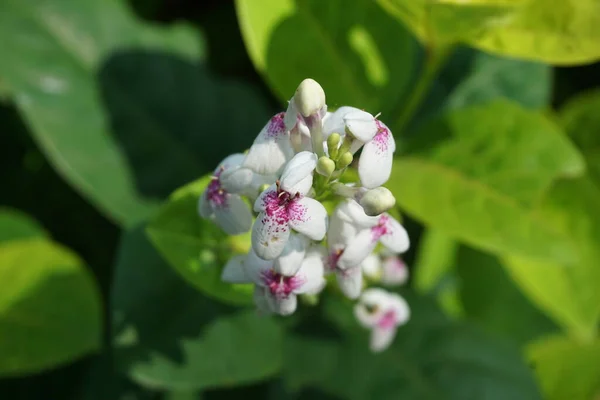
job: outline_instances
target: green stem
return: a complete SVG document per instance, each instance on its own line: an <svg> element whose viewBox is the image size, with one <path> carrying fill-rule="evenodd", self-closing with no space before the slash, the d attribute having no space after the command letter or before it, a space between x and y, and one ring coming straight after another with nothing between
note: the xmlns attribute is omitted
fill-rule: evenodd
<svg viewBox="0 0 600 400"><path fill-rule="evenodd" d="M453 46L443 46L439 47L431 47L427 49L426 55L422 72L417 81L413 89L407 102L402 104L403 110L393 126L394 131L396 131L398 135L402 133L415 114L428 92L440 69L453 50Z"/></svg>

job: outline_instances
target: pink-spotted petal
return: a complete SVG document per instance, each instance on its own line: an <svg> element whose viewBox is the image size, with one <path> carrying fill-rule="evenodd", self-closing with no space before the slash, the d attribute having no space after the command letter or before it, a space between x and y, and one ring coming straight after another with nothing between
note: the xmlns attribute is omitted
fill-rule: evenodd
<svg viewBox="0 0 600 400"><path fill-rule="evenodd" d="M281 215L281 209L273 211L270 216L264 211L259 214L253 226L251 235L252 247L257 255L264 260L273 260L281 254L288 240L290 233L290 229L288 224Z"/></svg>
<svg viewBox="0 0 600 400"><path fill-rule="evenodd" d="M323 239L327 230L327 212L325 208L320 202L308 197L303 197L293 201L295 202L288 208L289 224L292 229L305 235L310 239L319 241Z"/></svg>
<svg viewBox="0 0 600 400"><path fill-rule="evenodd" d="M294 313L297 307L297 297L294 293L290 294L286 297L279 297L271 294L270 292L266 291L266 297L269 307L273 312L278 314L284 316L290 315Z"/></svg>
<svg viewBox="0 0 600 400"><path fill-rule="evenodd" d="M263 175L280 173L286 163L293 157L294 153L288 130L285 125L283 113L279 113L270 119L270 120L261 131L252 145L243 163L243 166L249 168L255 172Z"/></svg>
<svg viewBox="0 0 600 400"><path fill-rule="evenodd" d="M387 128L382 130L370 141L364 145L358 164L358 171L360 180L363 186L370 189L381 186L389 179L391 173L393 158L393 153L395 149L395 143L391 133Z"/></svg>
<svg viewBox="0 0 600 400"><path fill-rule="evenodd" d="M380 237L381 242L386 248L392 252L397 253L402 253L408 250L410 243L408 234L403 226L397 221L394 218L390 217L387 220L385 227L386 233Z"/></svg>
<svg viewBox="0 0 600 400"><path fill-rule="evenodd" d="M349 241L343 253L338 261L338 267L342 269L346 269L358 266L364 261L369 254L373 252L377 244L377 240L373 240L373 236L369 228L359 231L355 237Z"/></svg>
<svg viewBox="0 0 600 400"><path fill-rule="evenodd" d="M272 184L272 185L262 192L258 197L254 203L254 207L253 208L255 212L260 212L265 210L276 200L277 196L277 189L276 184Z"/></svg>
<svg viewBox="0 0 600 400"><path fill-rule="evenodd" d="M378 131L378 127L375 118L369 113L358 109L347 113L344 117L345 124L355 138L362 142L368 142L372 140Z"/></svg>
<svg viewBox="0 0 600 400"><path fill-rule="evenodd" d="M206 191L200 196L198 204L198 211L199 215L203 218L208 218L212 216L213 212L212 208L207 198L207 193Z"/></svg>
<svg viewBox="0 0 600 400"><path fill-rule="evenodd" d="M250 230L252 223L252 214L247 204L240 196L232 194L233 195L228 195L225 206L215 207L213 209L216 223L229 235L235 235L244 233Z"/></svg>
<svg viewBox="0 0 600 400"><path fill-rule="evenodd" d="M311 152L305 151L295 155L285 167L281 175L281 188L286 191L292 194L295 194L293 187L306 178L311 175L317 164L317 155Z"/></svg>
<svg viewBox="0 0 600 400"><path fill-rule="evenodd" d="M362 289L363 279L362 272L360 267L354 267L343 270L337 268L335 272L338 284L340 288L344 295L351 299L355 299L359 297L361 293Z"/></svg>
<svg viewBox="0 0 600 400"><path fill-rule="evenodd" d="M376 326L371 332L370 343L370 350L374 352L379 352L383 351L389 347L393 341L396 334L397 328L395 327L388 327L384 328Z"/></svg>
<svg viewBox="0 0 600 400"><path fill-rule="evenodd" d="M274 261L273 267L276 272L286 276L292 276L296 274L300 268L305 257L307 244L307 239L301 235L297 234L291 234L289 239L281 255L277 258Z"/></svg>
<svg viewBox="0 0 600 400"><path fill-rule="evenodd" d="M246 256L242 264L246 275L249 280L257 285L261 286L265 286L265 274L271 270L273 265L273 261L269 260L264 260L259 257L251 250Z"/></svg>
<svg viewBox="0 0 600 400"><path fill-rule="evenodd" d="M251 281L248 277L246 273L244 264L246 259L247 255L236 255L231 258L227 263L224 268L221 275L221 279L225 282L232 283L250 283Z"/></svg>
<svg viewBox="0 0 600 400"><path fill-rule="evenodd" d="M299 294L305 293L308 294L317 294L325 287L326 283L324 276L324 266L321 251L314 249L309 251L306 257L303 261L301 267L295 276L301 284L299 287L294 290L294 293Z"/></svg>

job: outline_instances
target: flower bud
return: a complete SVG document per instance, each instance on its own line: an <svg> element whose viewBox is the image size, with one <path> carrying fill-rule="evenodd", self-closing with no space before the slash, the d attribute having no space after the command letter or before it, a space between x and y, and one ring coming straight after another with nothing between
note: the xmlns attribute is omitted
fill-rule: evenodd
<svg viewBox="0 0 600 400"><path fill-rule="evenodd" d="M336 133L332 133L327 139L327 145L330 152L334 149L337 149L341 140L341 138L340 134Z"/></svg>
<svg viewBox="0 0 600 400"><path fill-rule="evenodd" d="M328 177L332 175L332 174L335 170L335 162L326 156L321 156L323 157L320 157L317 163L316 169L317 173L326 177Z"/></svg>
<svg viewBox="0 0 600 400"><path fill-rule="evenodd" d="M341 155L337 163L337 169L341 169L345 168L351 164L353 160L353 155L349 152L345 152L345 153Z"/></svg>
<svg viewBox="0 0 600 400"><path fill-rule="evenodd" d="M379 187L367 191L361 198L359 202L363 208L366 215L371 216L376 216L385 212L395 206L396 200L392 193L386 187Z"/></svg>
<svg viewBox="0 0 600 400"><path fill-rule="evenodd" d="M296 91L294 97L294 101L298 110L303 117L308 117L320 112L325 105L325 94L323 89L319 83L312 79L308 78L301 82Z"/></svg>

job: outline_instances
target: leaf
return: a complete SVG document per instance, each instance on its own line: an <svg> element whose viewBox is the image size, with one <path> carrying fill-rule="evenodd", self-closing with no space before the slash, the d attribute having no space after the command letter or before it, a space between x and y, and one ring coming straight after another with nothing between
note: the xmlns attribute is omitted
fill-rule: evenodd
<svg viewBox="0 0 600 400"><path fill-rule="evenodd" d="M471 37L468 43L483 50L506 56L541 61L561 65L573 65L592 62L600 59L600 33L597 28L600 21L600 2L596 0L531 0L523 3L523 7L517 10L511 18L507 18Z"/></svg>
<svg viewBox="0 0 600 400"><path fill-rule="evenodd" d="M560 110L559 119L566 132L584 156L587 163L589 174L600 187L600 115L598 111L600 108L600 91L596 90L583 94L572 99Z"/></svg>
<svg viewBox="0 0 600 400"><path fill-rule="evenodd" d="M82 356L99 349L101 344L102 326L102 316L100 295L93 278L76 255L59 245L40 238L7 241L0 245L0 281L7 283L0 292L0 375L11 376L35 373L70 362Z"/></svg>
<svg viewBox="0 0 600 400"><path fill-rule="evenodd" d="M259 2L251 0L236 0L237 13L246 46L253 63L282 101L289 100L302 80L310 76L321 83L327 94L328 105L335 107L348 104L374 112L390 112L397 106L411 81L415 48L413 40L403 27L370 0L359 0L348 2L341 0L328 1L326 5L321 1L272 0Z"/></svg>
<svg viewBox="0 0 600 400"><path fill-rule="evenodd" d="M111 135L106 114L103 108L96 75L110 55L133 48L174 54L189 62L198 59L201 52L198 39L191 30L181 25L166 29L152 28L141 24L130 15L118 0L96 0L81 2L62 0L41 3L33 0L7 0L0 3L0 36L12 38L6 44L0 63L0 76L8 85L19 109L25 117L34 137L55 168L97 207L118 222L129 224L139 220L150 213L155 206L151 199L142 198L135 185L134 176L122 151ZM127 89L121 102L127 101ZM139 107L134 103L126 103L130 107ZM142 111L142 118L150 117Z"/></svg>
<svg viewBox="0 0 600 400"><path fill-rule="evenodd" d="M419 39L423 43L428 46L435 46L441 43L452 43L463 40L479 34L487 28L497 24L508 18L524 4L525 0L468 0L464 1L450 0L378 0L379 4L391 14L407 25Z"/></svg>
<svg viewBox="0 0 600 400"><path fill-rule="evenodd" d="M528 347L528 357L534 365L535 371L546 399L551 400L584 400L595 399L600 393L600 342L596 341L589 344L578 343L565 337L554 336L539 340Z"/></svg>
<svg viewBox="0 0 600 400"><path fill-rule="evenodd" d="M12 240L16 240L47 237L48 234L45 231L38 223L26 214L16 210L0 207L0 246L4 242L8 242Z"/></svg>
<svg viewBox="0 0 600 400"><path fill-rule="evenodd" d="M119 251L112 296L113 328L114 342L116 346L115 361L119 369L144 386L183 391L206 388L240 385L267 378L278 372L281 366L282 331L273 319L261 318L253 311L237 311L233 308L210 300L188 285L163 262L144 236L143 226L124 235Z"/></svg>
<svg viewBox="0 0 600 400"><path fill-rule="evenodd" d="M444 279L455 264L455 257L458 247L458 243L440 231L436 230L428 229L423 235L420 240L418 255L414 265L414 285L417 291L424 293L434 291L442 284Z"/></svg>
<svg viewBox="0 0 600 400"><path fill-rule="evenodd" d="M535 217L542 219L562 233L564 242L576 250L579 262L571 263L561 263L557 260L544 262L532 260L528 258L508 255L502 259L512 277L532 300L558 323L568 329L573 336L582 341L589 341L596 336L597 327L600 320L600 271L597 267L597 261L600 257L598 246L600 238L600 215L598 215L598 204L600 204L600 190L586 177L577 179L559 181L536 210Z"/></svg>
<svg viewBox="0 0 600 400"><path fill-rule="evenodd" d="M470 320L475 322L492 333L500 334L507 339L513 340L516 344L523 345L546 333L557 330L556 326L521 293L503 267L500 261L495 257L461 245L455 265L459 281L459 297L463 307L465 316Z"/></svg>
<svg viewBox="0 0 600 400"><path fill-rule="evenodd" d="M523 110L507 102L495 102L483 107L475 107L451 113L426 125L404 149L409 156L397 159L388 185L402 209L428 226L442 231L475 247L499 254L505 253L525 255L537 259L571 261L575 258L574 250L564 243L564 236L541 219L531 215L530 208L559 176L578 176L584 167L580 156L559 129L541 115Z"/></svg>
<svg viewBox="0 0 600 400"><path fill-rule="evenodd" d="M292 337L286 343L286 354L283 379L291 389L314 387L343 399L437 399L460 400L485 398L489 400L522 399L534 400L540 398L531 373L522 361L516 348L501 341L496 340L465 324L448 320L429 300L410 295L406 296L411 308L411 319L408 324L400 328L392 345L389 349L379 354L371 354L367 347L368 340L366 330L356 334L358 328L348 304L331 305L335 299L327 299L328 317L352 322L351 328L341 323L339 330L341 337L329 339L306 335Z"/></svg>
<svg viewBox="0 0 600 400"><path fill-rule="evenodd" d="M227 235L213 223L200 218L197 212L197 206L200 196L210 181L210 177L205 177L197 181L185 186L174 193L149 224L147 230L149 237L160 253L186 280L206 294L218 300L237 305L252 304L253 285L249 284L229 284L221 281L221 272L228 259L235 253L241 254L247 252L250 247L249 233L244 235L231 237Z"/></svg>

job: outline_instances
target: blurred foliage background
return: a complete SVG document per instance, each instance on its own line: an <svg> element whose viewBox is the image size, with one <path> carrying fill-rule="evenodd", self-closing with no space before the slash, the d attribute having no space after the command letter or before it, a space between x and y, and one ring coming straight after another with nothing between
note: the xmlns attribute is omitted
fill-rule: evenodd
<svg viewBox="0 0 600 400"><path fill-rule="evenodd" d="M483 7L460 7L449 1L426 17L419 13L420 1L343 1L43 0L4 0L0 5L0 121L1 125L0 256L0 397L4 399L223 399L244 396L260 398L555 399L593 399L600 395L600 344L597 340L600 307L599 222L600 64L600 4L595 0L527 1L525 17L515 17L514 26L494 36L472 31L481 20L504 17L507 2L482 1ZM208 226L198 226L194 213L199 184L186 185L167 206L160 206L174 190L209 173L224 156L248 147L269 116L280 110L304 77L314 77L325 87L330 108L348 104L379 113L398 136L399 155L389 187L396 195L414 244L406 259L414 276L404 293L412 307L413 321L399 332L394 349L377 357L367 353L365 334L354 326L348 305L331 297L287 320L262 320L241 305L248 296L215 282L228 250L202 252L221 237ZM173 231L194 243L174 250ZM418 77L424 72L434 79L427 88ZM526 36L538 29L548 42ZM151 236L164 260L144 233L149 222ZM193 227L179 227L176 218L185 218ZM184 282L167 261L192 283Z"/></svg>

